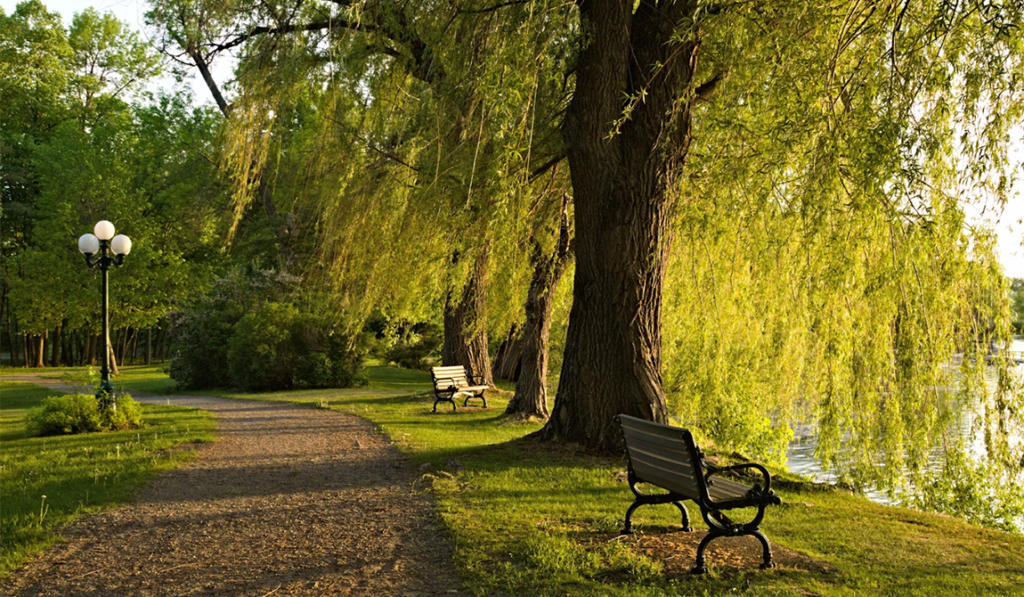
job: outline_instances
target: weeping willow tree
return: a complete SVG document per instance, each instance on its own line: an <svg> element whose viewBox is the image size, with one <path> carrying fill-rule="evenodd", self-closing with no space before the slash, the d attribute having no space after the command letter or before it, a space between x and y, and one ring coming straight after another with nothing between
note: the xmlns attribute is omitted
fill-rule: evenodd
<svg viewBox="0 0 1024 597"><path fill-rule="evenodd" d="M704 47L708 71L727 73L712 102L694 112L694 139L679 192L666 295L665 385L675 414L721 444L782 463L795 420L817 425L817 457L849 482L884 489L918 504L957 512L989 524L1011 528L1024 505L1014 488L1020 484L1022 390L1007 362L988 354L1010 334L1005 288L991 232L977 227L964 217L970 204L1004 205L1016 166L1007 157L1009 127L1020 123L1021 23L1017 5L848 4L829 18L820 11L724 13L710 17ZM974 442L957 438L964 425L973 426Z"/></svg>
<svg viewBox="0 0 1024 597"><path fill-rule="evenodd" d="M498 312L491 325L507 329L511 319L521 318L532 271L523 255L551 248L550 222L558 223L566 177L556 166L562 157L555 119L565 103L565 50L551 33L561 28L535 24L565 20L565 8L555 3L525 3L498 11L484 4L440 7L427 12L415 3L300 3L284 8L255 3L238 4L159 2L153 14L182 55L205 72L217 53L232 49L243 51L237 79L238 94L230 106L229 169L239 182L239 213L267 178L259 174L269 165L277 173L284 162L303 174L288 174L290 185L274 186L276 201L292 203L289 212L311 216L305 225L319 241L306 278L334 291L331 306L355 327L376 307L415 318L443 309L446 333L444 356L489 377L486 313ZM312 101L313 113L297 134L283 135L297 124L279 120L297 101ZM498 279L496 299L488 299L489 279Z"/></svg>
<svg viewBox="0 0 1024 597"><path fill-rule="evenodd" d="M563 151L570 169L576 263L573 296L558 396L542 437L608 450L619 444L612 416L622 412L664 422L671 409L723 442L779 457L794 417L811 416L820 424L822 459L894 487L889 471L923 470L938 436L955 415L945 365L953 354L964 354L958 388L974 389L987 343L1006 338L1006 300L988 239L964 220L964 205L972 201L1005 202L1012 177L1006 130L1021 121L1022 7L1016 2L929 1L832 3L587 0L566 4L532 1L409 2L305 2L272 7L246 2L214 5L221 32L202 41L206 50L245 48L236 109L245 109L234 134L247 164L267 140L271 108L303 92L317 96L317 134L309 136L306 182L295 198L315 206L321 251L315 265L340 293L342 308L357 313L383 301L436 303L484 272L523 297L531 271L525 248L552 209L540 190ZM1019 401L1006 370L976 421L995 468L1008 474L1021 449L1007 439Z"/></svg>

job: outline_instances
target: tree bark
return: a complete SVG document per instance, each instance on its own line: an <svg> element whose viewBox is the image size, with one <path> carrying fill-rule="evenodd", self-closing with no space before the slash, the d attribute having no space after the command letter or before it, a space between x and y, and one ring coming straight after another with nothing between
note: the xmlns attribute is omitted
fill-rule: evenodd
<svg viewBox="0 0 1024 597"><path fill-rule="evenodd" d="M498 351L493 364L492 374L493 378L516 382L519 375L520 360L522 352L521 328L514 323L510 328Z"/></svg>
<svg viewBox="0 0 1024 597"><path fill-rule="evenodd" d="M37 347L34 356L35 362L34 366L38 368L45 367L45 332L38 337Z"/></svg>
<svg viewBox="0 0 1024 597"><path fill-rule="evenodd" d="M515 394L506 409L506 414L518 414L530 417L548 418L547 397L547 385L551 315L555 290L571 259L572 245L566 202L563 198L559 229L559 240L552 255L543 255L539 247L535 245L534 256L535 267L525 306L525 321L521 337L522 352Z"/></svg>
<svg viewBox="0 0 1024 597"><path fill-rule="evenodd" d="M463 365L470 376L480 376L490 379L491 366L489 358L486 325L486 280L488 255L487 251L482 251L476 260L471 276L464 287L460 298L456 301L451 290L446 297L444 315L444 340L442 348L442 361L444 365Z"/></svg>
<svg viewBox="0 0 1024 597"><path fill-rule="evenodd" d="M50 366L55 367L61 367L62 337L62 326L60 324L55 328L51 343L51 355Z"/></svg>
<svg viewBox="0 0 1024 597"><path fill-rule="evenodd" d="M576 263L574 293L558 395L549 421L539 434L542 438L580 443L595 451L618 451L622 442L612 417L621 413L665 423L668 416L661 373L661 312L671 208L667 193L683 164L690 138L690 115L693 99L684 95L692 82L700 39L682 23L697 10L697 1L659 2L641 0L633 11L633 0L579 0L581 23L587 41L579 56L575 89L563 125L575 201Z"/></svg>
<svg viewBox="0 0 1024 597"><path fill-rule="evenodd" d="M152 340L153 332L151 325L147 330L145 353L145 359L144 364L148 366L152 364Z"/></svg>

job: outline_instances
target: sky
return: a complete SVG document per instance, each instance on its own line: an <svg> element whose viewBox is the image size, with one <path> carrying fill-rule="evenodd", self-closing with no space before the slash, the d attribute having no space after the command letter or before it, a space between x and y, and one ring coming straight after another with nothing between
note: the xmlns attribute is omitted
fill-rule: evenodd
<svg viewBox="0 0 1024 597"><path fill-rule="evenodd" d="M1024 238L1024 184L1023 180L1018 182L1015 188L1017 193L1002 211L991 208L975 209L971 217L977 221L994 226L998 234L1000 258L1006 275L1024 279L1024 249L1021 245ZM144 13L149 9L146 0L42 0L48 9L60 13L66 24L70 24L73 15L91 6L102 12L112 12L120 19L141 33L143 39L151 39L152 33L146 30ZM193 78L185 84L191 89L197 103L212 103L212 99L201 80ZM214 66L214 77L221 85L230 74L231 66L223 62ZM13 12L19 0L0 0L0 5L8 15ZM1024 162L1024 144L1017 144L1014 161L1019 164ZM167 78L156 82L156 86L173 87L173 79ZM1024 130L1018 130L1015 136L1018 140L1024 138Z"/></svg>

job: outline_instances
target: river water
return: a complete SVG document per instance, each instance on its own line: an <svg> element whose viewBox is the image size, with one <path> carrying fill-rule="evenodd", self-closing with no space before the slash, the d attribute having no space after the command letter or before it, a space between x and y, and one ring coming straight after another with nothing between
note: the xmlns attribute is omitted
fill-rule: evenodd
<svg viewBox="0 0 1024 597"><path fill-rule="evenodd" d="M787 466L790 471L804 476L816 482L823 483L834 483L838 480L835 472L824 469L814 455L817 446L816 439L816 426L810 424L806 425L795 425L794 430L794 438L787 449ZM877 491L866 491L865 495L874 501L890 504L894 502L884 493ZM1024 337L1015 336L1010 350L1019 353L1024 353ZM970 432L969 419L956 426L965 438ZM1016 369L1024 374L1024 365L1018 365Z"/></svg>

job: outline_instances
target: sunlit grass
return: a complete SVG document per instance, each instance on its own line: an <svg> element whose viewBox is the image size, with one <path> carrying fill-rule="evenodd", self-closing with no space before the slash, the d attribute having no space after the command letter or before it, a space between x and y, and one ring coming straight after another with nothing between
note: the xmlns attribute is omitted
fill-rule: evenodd
<svg viewBox="0 0 1024 597"><path fill-rule="evenodd" d="M763 528L772 541L821 560L838 571L826 573L786 569L722 572L711 558L712 573L702 577L666 578L660 562L615 539L632 496L619 474L627 468L622 458L592 457L570 447L536 443L523 437L540 427L540 423L510 423L503 413L509 395L488 396L490 408L442 409L433 414L428 373L373 367L369 387L359 390L304 391L259 395L229 394L238 397L304 402L356 414L378 424L421 468L417 487L431 487L455 549L455 561L469 591L477 595L597 595L620 596L677 595L711 596L754 595L902 596L1021 595L1024 584L1024 537L974 527L954 518L880 505L841 490L813 487L781 473L788 481L779 492L789 505L770 509ZM634 519L640 532L665 533L679 527L678 511L670 506L641 507ZM696 506L689 507L697 529L703 527ZM410 394L392 395L406 388Z"/></svg>
<svg viewBox="0 0 1024 597"><path fill-rule="evenodd" d="M774 544L788 547L833 566L836 572L810 572L790 569L723 571L711 557L712 574L700 577L667 578L660 562L615 539L632 496L618 475L627 467L621 458L595 457L569 447L537 443L523 436L540 428L540 423L513 423L503 414L509 394L489 395L489 409L441 407L433 414L429 373L376 366L368 369L370 384L363 388L282 392L256 395L222 391L214 393L225 397L294 402L353 413L374 422L405 451L421 472L415 487L432 491L454 547L454 564L474 595L746 596L902 596L1021 595L1024 584L1024 537L974 527L954 518L881 505L841 490L811 486L786 475L779 491L787 505L770 509L763 528ZM678 527L678 513L672 506L646 506L633 517L640 533L662 534ZM696 527L702 527L696 506L690 506Z"/></svg>
<svg viewBox="0 0 1024 597"><path fill-rule="evenodd" d="M94 512L130 498L133 492L160 471L178 466L192 457L192 451L170 449L181 444L212 440L215 422L209 413L180 407L142 404L145 428L132 431L51 437L29 437L23 420L28 409L37 405L54 392L32 384L4 381L0 385L0 499L0 575L5 574L54 541L56 528L83 514Z"/></svg>

